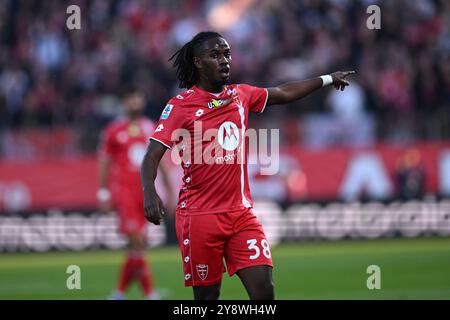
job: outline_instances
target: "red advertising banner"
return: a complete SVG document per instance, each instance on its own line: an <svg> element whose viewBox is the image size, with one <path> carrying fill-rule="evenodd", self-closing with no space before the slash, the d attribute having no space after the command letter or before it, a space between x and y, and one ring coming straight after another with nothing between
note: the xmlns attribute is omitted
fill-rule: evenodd
<svg viewBox="0 0 450 320"><path fill-rule="evenodd" d="M439 142L435 143L426 143L408 146L382 145L364 149L351 149L337 148L318 151L307 151L296 147L285 151L297 159L301 170L305 174L307 198L312 199L333 199L338 198L350 200L360 195L364 194L372 198L391 198L398 195L401 182L399 176L402 171L408 173L415 170L422 171L423 175L424 193L450 195L450 142ZM402 183L414 183L408 180Z"/></svg>
<svg viewBox="0 0 450 320"><path fill-rule="evenodd" d="M85 158L55 160L31 162L13 162L15 163L4 162L0 164L0 210L5 211L13 211L31 209L41 209L56 208L60 209L81 208L93 208L96 204L97 178L97 165L95 157L83 157Z"/></svg>
<svg viewBox="0 0 450 320"><path fill-rule="evenodd" d="M372 199L391 199L399 196L402 184L411 190L418 190L417 183L423 184L423 194L450 195L450 142L416 144L410 147L382 145L366 149L351 149L339 148L315 151L292 148L280 150L279 160L274 159L277 174L266 176L260 174L259 166L250 166L249 171L252 193L255 200L261 199L281 201L286 200L355 200L363 196ZM92 209L96 207L97 176L96 156L77 158L27 162L0 162L0 211L46 210L50 208L65 209ZM173 185L177 186L180 182L181 168L172 172ZM400 174L401 169L406 173Z"/></svg>

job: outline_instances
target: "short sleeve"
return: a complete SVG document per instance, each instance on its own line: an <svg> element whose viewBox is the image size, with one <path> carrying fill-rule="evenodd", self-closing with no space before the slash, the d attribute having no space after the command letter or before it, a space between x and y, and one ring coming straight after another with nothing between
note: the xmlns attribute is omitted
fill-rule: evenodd
<svg viewBox="0 0 450 320"><path fill-rule="evenodd" d="M175 137L179 137L176 131L184 128L186 120L183 114L183 107L181 106L175 105L168 103L163 110L154 132L150 139L160 142L168 148L171 149L175 143Z"/></svg>
<svg viewBox="0 0 450 320"><path fill-rule="evenodd" d="M99 155L102 156L113 157L116 152L117 148L117 144L114 138L113 132L110 126L103 131L103 132L100 139L99 149L98 147Z"/></svg>
<svg viewBox="0 0 450 320"><path fill-rule="evenodd" d="M266 88L262 88L249 85L245 84L240 84L239 87L243 92L246 98L248 106L250 111L257 113L262 113L266 107L268 96L268 92Z"/></svg>

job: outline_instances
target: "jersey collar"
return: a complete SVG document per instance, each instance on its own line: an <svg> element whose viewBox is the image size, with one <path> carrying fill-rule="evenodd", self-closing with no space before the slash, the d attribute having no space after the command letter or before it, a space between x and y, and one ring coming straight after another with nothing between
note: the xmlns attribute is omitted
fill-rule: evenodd
<svg viewBox="0 0 450 320"><path fill-rule="evenodd" d="M219 98L225 94L227 93L228 87L227 85L224 86L222 91L219 93L213 93L203 90L199 88L195 85L192 88L190 88L198 93L205 95L205 94L210 95L210 96L215 98Z"/></svg>

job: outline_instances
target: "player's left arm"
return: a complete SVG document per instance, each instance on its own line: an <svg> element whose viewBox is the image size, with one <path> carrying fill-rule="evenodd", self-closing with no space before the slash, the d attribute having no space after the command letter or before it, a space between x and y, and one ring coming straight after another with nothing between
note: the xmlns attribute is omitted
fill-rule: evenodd
<svg viewBox="0 0 450 320"><path fill-rule="evenodd" d="M350 84L346 79L346 77L355 73L355 71L340 71L331 73L332 74L301 81L294 81L285 83L275 87L267 88L268 94L267 105L282 104L293 102L302 98L318 89L332 84L336 89L342 91Z"/></svg>

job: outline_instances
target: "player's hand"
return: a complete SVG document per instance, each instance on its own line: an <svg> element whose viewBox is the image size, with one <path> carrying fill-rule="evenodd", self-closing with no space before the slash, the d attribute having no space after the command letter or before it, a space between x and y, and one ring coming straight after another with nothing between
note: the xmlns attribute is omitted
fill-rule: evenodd
<svg viewBox="0 0 450 320"><path fill-rule="evenodd" d="M333 84L336 90L339 90L344 91L345 87L349 85L350 84L345 78L348 76L357 73L354 71L339 71L331 74L331 76L333 80Z"/></svg>
<svg viewBox="0 0 450 320"><path fill-rule="evenodd" d="M97 194L98 208L101 213L106 213L110 212L112 208L111 203L111 194L109 190L105 188L102 188L97 191Z"/></svg>
<svg viewBox="0 0 450 320"><path fill-rule="evenodd" d="M157 191L144 191L144 213L147 220L152 223L159 226L162 219L165 214L164 206L162 201L156 192Z"/></svg>
<svg viewBox="0 0 450 320"><path fill-rule="evenodd" d="M103 213L107 213L111 211L112 209L111 203L109 202L99 202L98 205L99 212Z"/></svg>

